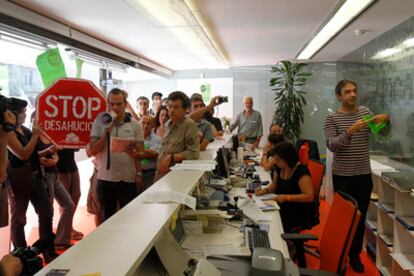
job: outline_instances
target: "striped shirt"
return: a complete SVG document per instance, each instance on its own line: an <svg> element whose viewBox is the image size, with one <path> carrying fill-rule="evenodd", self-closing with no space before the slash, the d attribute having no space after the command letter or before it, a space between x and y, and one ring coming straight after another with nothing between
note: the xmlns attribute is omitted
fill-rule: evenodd
<svg viewBox="0 0 414 276"><path fill-rule="evenodd" d="M357 112L345 114L337 111L330 114L326 117L324 129L327 142L327 146L333 153L332 174L336 175L349 176L368 174L371 173L369 154L369 147L370 131L368 127L363 128L359 132L355 133L349 138L346 134L346 130L352 126L357 120L362 119L364 115L374 115L366 106L359 106Z"/></svg>

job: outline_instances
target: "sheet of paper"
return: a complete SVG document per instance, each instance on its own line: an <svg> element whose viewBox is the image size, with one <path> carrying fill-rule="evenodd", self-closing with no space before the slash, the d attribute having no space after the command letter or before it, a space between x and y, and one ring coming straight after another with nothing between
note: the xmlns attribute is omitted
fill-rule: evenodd
<svg viewBox="0 0 414 276"><path fill-rule="evenodd" d="M262 200L274 200L272 199L278 195L274 194L266 194L264 195L258 196L254 195L252 196L253 200L257 201Z"/></svg>
<svg viewBox="0 0 414 276"><path fill-rule="evenodd" d="M110 151L113 152L125 152L129 149L132 149L136 147L136 140L127 138L115 137L111 137L110 142Z"/></svg>
<svg viewBox="0 0 414 276"><path fill-rule="evenodd" d="M247 199L243 199L239 200L237 205L243 212L243 214L256 223L259 221L271 221L272 217L263 213L257 206L254 202L253 200L246 198Z"/></svg>
<svg viewBox="0 0 414 276"><path fill-rule="evenodd" d="M180 170L189 171L211 171L215 169L215 164L191 163L180 163L170 168L174 171Z"/></svg>
<svg viewBox="0 0 414 276"><path fill-rule="evenodd" d="M222 245L208 245L204 246L204 255L205 257L215 255L240 256L250 256L251 254L249 248L245 247L237 247L232 244L224 244Z"/></svg>
<svg viewBox="0 0 414 276"><path fill-rule="evenodd" d="M144 203L162 203L171 202L180 203L185 205L194 210L195 210L196 204L196 198L183 193L181 193L173 191L159 191L155 192L147 193L143 194L143 199L142 199Z"/></svg>

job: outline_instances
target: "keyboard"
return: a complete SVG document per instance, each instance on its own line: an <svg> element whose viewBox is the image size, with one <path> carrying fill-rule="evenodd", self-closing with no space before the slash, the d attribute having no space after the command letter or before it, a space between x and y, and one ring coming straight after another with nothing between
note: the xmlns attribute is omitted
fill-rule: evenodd
<svg viewBox="0 0 414 276"><path fill-rule="evenodd" d="M255 227L251 227L247 226L246 225L244 235L245 241L245 245L251 249L252 250L255 248L270 248L270 243L268 235L268 232Z"/></svg>

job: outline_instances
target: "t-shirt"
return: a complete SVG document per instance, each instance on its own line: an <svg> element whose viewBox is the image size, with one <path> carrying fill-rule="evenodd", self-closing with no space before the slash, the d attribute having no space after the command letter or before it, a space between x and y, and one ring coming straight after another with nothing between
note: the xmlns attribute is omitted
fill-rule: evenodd
<svg viewBox="0 0 414 276"><path fill-rule="evenodd" d="M354 133L350 139L346 134L346 130L352 126L357 120L362 119L364 115L374 115L366 106L359 106L357 112L353 113L345 114L337 111L330 114L326 117L324 129L327 142L327 146L333 153L332 174L345 176L362 175L371 173L369 154L369 147L370 131L368 127L364 128L355 134Z"/></svg>
<svg viewBox="0 0 414 276"><path fill-rule="evenodd" d="M75 158L75 150L73 149L62 149L57 152L59 158L57 164L57 168L59 173L65 173L74 172L78 170Z"/></svg>
<svg viewBox="0 0 414 276"><path fill-rule="evenodd" d="M96 162L96 167L98 171L97 179L114 182L118 182L123 181L132 183L135 182L136 171L135 160L129 156L126 152L114 152L110 153L110 166L107 170L107 145L104 149L95 156ZM137 121L125 115L124 121L119 126L114 126L110 134L110 137L130 138L134 140L138 143L143 143L144 139L141 127ZM91 138L98 139L103 135L105 135L105 131L104 127L100 126L99 122L95 120L92 126L91 135L90 133Z"/></svg>
<svg viewBox="0 0 414 276"><path fill-rule="evenodd" d="M207 121L203 119L201 121L197 123L197 127L198 127L201 133L201 140L204 139L205 139L210 142L210 143L214 141L214 138L212 130L212 125Z"/></svg>
<svg viewBox="0 0 414 276"><path fill-rule="evenodd" d="M253 110L249 116L246 116L245 111L243 111L237 115L234 123L230 127L230 131L232 131L236 128L238 128L238 134L245 136L247 143L254 143L258 137L263 136L263 129L262 118L260 112Z"/></svg>
<svg viewBox="0 0 414 276"><path fill-rule="evenodd" d="M310 206L306 203L290 202L285 202L280 204L280 213L283 226L285 232L294 232L298 229L306 229L309 218L308 217L309 215L307 210ZM277 188L275 194L301 194L302 192L299 185L299 180L305 175L310 175L310 173L306 166L302 164L299 164L289 179L280 179L280 169L276 167L275 171L277 174Z"/></svg>
<svg viewBox="0 0 414 276"><path fill-rule="evenodd" d="M144 148L153 150L159 153L161 149L161 138L159 137L152 131L150 135L144 140ZM146 159L141 160L141 169L144 170L156 169L157 159Z"/></svg>
<svg viewBox="0 0 414 276"><path fill-rule="evenodd" d="M29 164L31 165L33 171L40 171L40 164L37 149L35 148L30 156L28 160L22 160L15 155L9 150L8 151L9 169L22 167ZM21 126L22 130L23 130L23 134L16 130L13 132L15 133L18 140L24 148L29 142L32 136L31 130L24 126Z"/></svg>

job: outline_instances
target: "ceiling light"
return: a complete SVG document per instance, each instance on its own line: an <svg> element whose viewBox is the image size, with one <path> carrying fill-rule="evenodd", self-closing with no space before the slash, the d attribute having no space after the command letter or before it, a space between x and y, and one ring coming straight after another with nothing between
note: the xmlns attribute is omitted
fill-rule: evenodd
<svg viewBox="0 0 414 276"><path fill-rule="evenodd" d="M196 57L202 62L204 67L209 69L216 68L227 68L227 62L211 35L207 35L208 31L206 26L200 22L193 12L194 6L190 8L186 0L125 0L130 6L141 14L147 15L149 20L156 26L168 31L185 47Z"/></svg>
<svg viewBox="0 0 414 276"><path fill-rule="evenodd" d="M297 56L297 59L310 59L338 33L348 24L365 10L369 6L377 0L348 0L343 2L341 6L327 19L327 23L322 27L312 39L301 51Z"/></svg>
<svg viewBox="0 0 414 276"><path fill-rule="evenodd" d="M405 47L413 47L414 45L414 37L410 38L409 38L404 41L403 44Z"/></svg>
<svg viewBox="0 0 414 276"><path fill-rule="evenodd" d="M402 51L402 49L398 48L390 48L383 50L379 52L374 56L373 55L372 59L381 59L392 56L393 55Z"/></svg>

